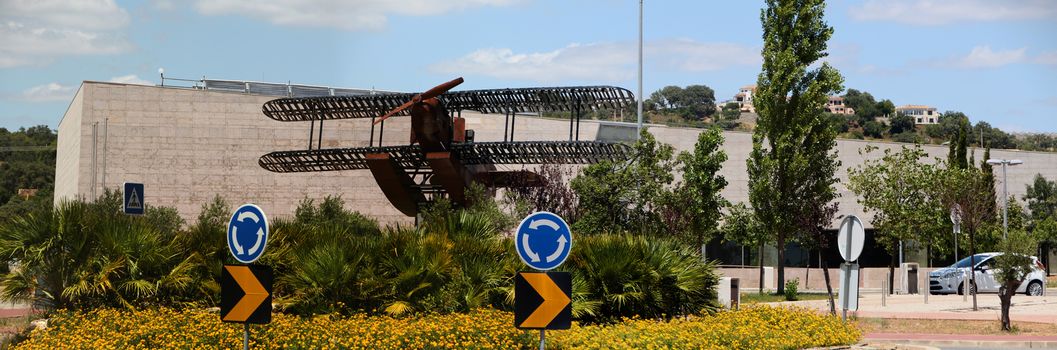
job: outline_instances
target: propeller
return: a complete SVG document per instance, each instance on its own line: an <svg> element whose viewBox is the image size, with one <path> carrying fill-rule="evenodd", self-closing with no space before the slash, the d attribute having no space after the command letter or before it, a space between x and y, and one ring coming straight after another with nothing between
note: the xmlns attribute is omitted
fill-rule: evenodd
<svg viewBox="0 0 1057 350"><path fill-rule="evenodd" d="M434 98L463 83L464 79L460 77L439 85L415 96L409 101L385 114L375 121L374 124L377 124L394 115L406 109L423 100Z"/></svg>

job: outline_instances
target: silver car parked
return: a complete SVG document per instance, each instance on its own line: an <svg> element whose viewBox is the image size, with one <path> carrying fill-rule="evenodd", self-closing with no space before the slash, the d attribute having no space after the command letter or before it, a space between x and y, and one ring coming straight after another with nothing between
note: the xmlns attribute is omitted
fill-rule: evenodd
<svg viewBox="0 0 1057 350"><path fill-rule="evenodd" d="M930 280L930 294L951 294L955 293L962 294L964 286L968 281L970 258L966 257L951 266L933 271L929 274ZM997 293L1001 284L996 279L996 272L993 266L996 257L1003 254L998 252L976 254L974 260L976 264L973 269L975 273L976 285L969 285L970 294L974 289L981 293ZM1037 257L1032 256L1033 268L1022 284L1017 288L1016 292L1032 296L1039 296L1043 294L1046 278L1044 267Z"/></svg>

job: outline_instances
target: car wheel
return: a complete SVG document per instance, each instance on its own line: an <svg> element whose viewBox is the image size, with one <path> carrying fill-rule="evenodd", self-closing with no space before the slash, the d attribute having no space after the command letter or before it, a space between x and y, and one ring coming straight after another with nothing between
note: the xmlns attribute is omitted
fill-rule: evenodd
<svg viewBox="0 0 1057 350"><path fill-rule="evenodd" d="M1043 286L1041 282L1037 281L1033 281L1027 286L1025 294L1031 296L1041 296L1043 293Z"/></svg>

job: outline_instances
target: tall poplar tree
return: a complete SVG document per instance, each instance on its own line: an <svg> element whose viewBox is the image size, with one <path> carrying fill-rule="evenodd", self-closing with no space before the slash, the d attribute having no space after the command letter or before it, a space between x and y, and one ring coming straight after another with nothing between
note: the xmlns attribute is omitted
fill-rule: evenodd
<svg viewBox="0 0 1057 350"><path fill-rule="evenodd" d="M808 68L826 55L827 42L834 31L824 20L825 3L821 0L766 0L767 8L760 10L764 44L762 70L758 77L757 90L754 102L759 118L753 137L753 149L747 162L750 200L764 232L773 237L778 249L778 294L784 293L785 246L792 234L799 232L798 215L805 212L804 206L825 206L837 196L832 185L838 181L834 175L838 162L832 149L835 145L835 130L831 128L823 114L827 97L842 90L843 78L837 70L824 62L815 69Z"/></svg>

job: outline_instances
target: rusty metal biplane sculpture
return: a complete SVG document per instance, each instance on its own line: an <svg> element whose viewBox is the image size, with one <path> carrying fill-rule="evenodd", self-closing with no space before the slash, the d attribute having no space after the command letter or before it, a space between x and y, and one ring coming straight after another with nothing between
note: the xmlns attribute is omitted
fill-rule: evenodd
<svg viewBox="0 0 1057 350"><path fill-rule="evenodd" d="M384 195L404 215L415 216L423 205L440 196L446 196L455 204L466 205L466 189L471 182L478 182L489 188L527 186L538 186L547 180L529 171L498 171L496 165L568 164L590 164L605 160L622 161L631 157L631 148L621 143L579 140L579 121L585 111L625 108L635 101L629 90L610 86L554 87L448 91L464 81L461 77L421 93L388 93L365 95L281 98L263 104L263 114L277 121L310 121L309 149L271 152L260 157L258 164L266 170L284 173L370 169ZM569 112L569 141L514 141L514 123L517 113L539 113L544 112ZM323 121L352 118L371 118L370 139L368 147L338 148L322 148ZM465 129L465 120L460 116L463 110L505 115L503 142L474 142L474 131ZM394 116L411 116L410 142L406 145L382 146L385 120ZM317 120L320 136L314 150L312 146Z"/></svg>

